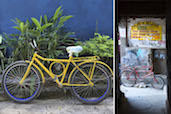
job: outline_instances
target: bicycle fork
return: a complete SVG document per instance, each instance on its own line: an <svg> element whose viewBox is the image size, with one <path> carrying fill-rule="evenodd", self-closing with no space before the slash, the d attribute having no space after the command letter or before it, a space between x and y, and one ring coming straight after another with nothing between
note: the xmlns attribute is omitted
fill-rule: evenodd
<svg viewBox="0 0 171 114"><path fill-rule="evenodd" d="M19 83L20 84L24 83L23 82L26 78L30 71L32 65L34 61L32 60L29 65L22 79Z"/></svg>
<svg viewBox="0 0 171 114"><path fill-rule="evenodd" d="M156 83L158 83L154 75L154 72L153 74L153 78Z"/></svg>

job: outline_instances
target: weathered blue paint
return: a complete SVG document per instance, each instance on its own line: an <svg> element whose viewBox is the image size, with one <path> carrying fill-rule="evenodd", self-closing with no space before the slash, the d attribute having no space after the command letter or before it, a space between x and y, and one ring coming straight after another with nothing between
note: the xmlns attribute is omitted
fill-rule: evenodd
<svg viewBox="0 0 171 114"><path fill-rule="evenodd" d="M78 38L82 40L86 40L89 38L95 36L93 35L96 29L96 21L98 21L98 32L103 34L110 35L112 38L112 16L113 12L112 5L112 0L0 0L0 33L4 32L9 34L19 32L11 27L16 25L11 21L11 19L18 18L24 21L28 18L29 19L32 17L36 17L38 20L41 14L42 15L47 14L49 18L50 17L54 14L55 10L61 5L63 5L64 13L67 15L73 15L74 17L67 22L65 23L65 27L70 31L76 32L77 39Z"/></svg>

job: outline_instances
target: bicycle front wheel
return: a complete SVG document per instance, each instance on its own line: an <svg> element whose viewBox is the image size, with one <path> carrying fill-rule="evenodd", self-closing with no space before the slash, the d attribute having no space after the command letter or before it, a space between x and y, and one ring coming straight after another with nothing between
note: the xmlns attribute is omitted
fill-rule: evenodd
<svg viewBox="0 0 171 114"><path fill-rule="evenodd" d="M162 78L158 76L153 77L156 79L154 80L153 78L151 85L152 83L152 87L156 89L163 89L165 83L164 82L163 78Z"/></svg>
<svg viewBox="0 0 171 114"><path fill-rule="evenodd" d="M97 65L96 64L95 69L93 75L92 80L91 80L94 85L92 86L72 86L71 91L74 96L80 101L86 104L96 104L102 101L107 97L110 92L112 84L111 85L111 80L109 76L107 74L102 68ZM71 79L71 83L74 84L88 84L89 82L87 78L77 69L73 75ZM88 77L90 77L93 66L92 64L87 64L89 65L83 65L81 68L82 71L88 75Z"/></svg>
<svg viewBox="0 0 171 114"><path fill-rule="evenodd" d="M20 103L27 103L31 101L36 98L39 94L40 93L42 84L41 83L41 79L38 72L37 71L34 67L31 67L30 71L28 75L25 80L24 80L22 84L19 84L19 83L24 75L27 69L28 65L28 63L17 63L19 64L12 65L6 70L3 76L2 85L5 92L8 97L9 98L14 101Z"/></svg>
<svg viewBox="0 0 171 114"><path fill-rule="evenodd" d="M125 70L121 72L120 77L121 84L122 84L126 87L133 87L135 85L136 81L136 76L134 72L131 72L131 70Z"/></svg>

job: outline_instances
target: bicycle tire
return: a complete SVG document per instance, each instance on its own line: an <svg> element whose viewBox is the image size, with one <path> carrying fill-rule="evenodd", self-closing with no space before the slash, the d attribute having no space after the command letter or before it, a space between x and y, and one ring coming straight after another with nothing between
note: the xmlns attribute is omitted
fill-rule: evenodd
<svg viewBox="0 0 171 114"><path fill-rule="evenodd" d="M35 68L32 66L30 71L27 77L24 81L22 85L19 85L19 83L19 82L24 74L29 64L25 62L17 62L19 63L12 64L6 69L3 75L2 84L3 89L7 97L11 100L18 103L28 103L32 101L33 100L38 97L41 91L42 85L42 80L39 73L36 68ZM30 74L32 73L36 74L34 75ZM15 88L15 91L12 89ZM29 94L29 95L26 96L26 94ZM37 82L37 83L34 82L38 81ZM38 84L37 85L37 86L34 85ZM18 84L18 85L14 85L17 84ZM18 91L16 90L19 89ZM34 90L36 91L31 91ZM17 95L14 94L16 93ZM27 93L26 92L27 89ZM25 93L25 97L24 95ZM21 72L22 71L24 72ZM14 74L11 74L12 73Z"/></svg>
<svg viewBox="0 0 171 114"><path fill-rule="evenodd" d="M159 76L155 76L155 79L158 83L155 82L154 79L153 79L151 84L153 88L158 89L160 90L161 88L162 90L165 84L164 80L162 80L164 79Z"/></svg>
<svg viewBox="0 0 171 114"><path fill-rule="evenodd" d="M111 79L107 74L100 66L96 65L95 67L94 75L93 76L92 81L94 84L94 86L93 87L89 86L72 86L71 88L71 92L73 96L74 96L80 101L85 104L90 104L92 105L97 104L103 101L109 94L111 90ZM71 79L71 83L73 84L77 84L82 81L83 83L83 79L85 81L84 84L86 83L87 84L89 83L88 80L85 80L84 75L77 69L74 73ZM94 65L90 64L86 64L88 65L83 65L81 66L81 70L87 74L88 74L86 68L90 70L90 68ZM98 77L99 75L103 76L103 74L107 82L103 83L101 81L105 81L105 80L103 80L103 77ZM80 93L84 93L85 94L80 94L79 95L80 91L77 90L81 90L82 92ZM97 74L97 72L95 72L95 71L99 71L98 73L104 73L102 74ZM98 83L99 84L102 84L100 85L97 87ZM105 87L105 91L103 91L104 89ZM101 93L99 93L100 90ZM99 83L98 81L99 78ZM97 90L96 92L94 91ZM101 78L102 80L100 80ZM97 85L95 85L96 83ZM83 91L84 90L86 91ZM98 94L97 92L98 91ZM95 98L96 97L98 98Z"/></svg>
<svg viewBox="0 0 171 114"><path fill-rule="evenodd" d="M113 75L109 69L105 66L101 64L98 63L97 65L101 67L102 69L103 67L103 71L104 69L107 73L110 78L111 76L111 81L112 85L111 83L111 89L110 96L113 96L113 90L114 89L113 86L114 88L113 83L114 78L113 80Z"/></svg>
<svg viewBox="0 0 171 114"><path fill-rule="evenodd" d="M136 83L136 77L135 72L130 71L132 70L123 70L120 74L120 80L121 84L122 84L126 87L133 87ZM131 80L128 80L126 76L128 76L131 72L132 72L132 73L129 78L131 78ZM127 73L125 77L124 73Z"/></svg>

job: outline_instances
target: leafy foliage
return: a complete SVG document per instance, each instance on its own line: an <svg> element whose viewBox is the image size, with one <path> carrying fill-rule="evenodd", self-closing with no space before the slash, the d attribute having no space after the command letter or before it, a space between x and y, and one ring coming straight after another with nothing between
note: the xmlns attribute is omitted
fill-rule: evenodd
<svg viewBox="0 0 171 114"><path fill-rule="evenodd" d="M0 34L0 75L2 72L6 67L7 66L12 62L12 58L7 58L6 55L6 47L7 46L3 45L2 41L2 37Z"/></svg>
<svg viewBox="0 0 171 114"><path fill-rule="evenodd" d="M54 14L51 18L48 19L47 15L41 16L40 15L40 20L37 19L33 17L31 18L32 22L31 24L28 19L24 22L16 18L14 19L16 20L11 20L17 25L13 27L21 32L20 34L14 34L8 35L4 33L4 39L5 43L9 46L13 48L12 57L16 60L30 59L33 53L33 49L31 47L29 43L30 42L34 39L35 39L37 43L40 50L39 52L43 55L50 58L55 58L65 53L65 50L66 46L73 45L77 39L73 37L71 37L69 36L76 34L73 32L64 32L63 27L65 22L74 16L69 15L67 16L63 16L63 13L62 6L58 7L60 8L57 8Z"/></svg>
<svg viewBox="0 0 171 114"><path fill-rule="evenodd" d="M89 41L81 42L83 41L79 41L78 40L77 45L81 45L83 47L83 51L79 54L83 55L89 53L87 54L91 54L103 57L113 57L113 41L111 37L110 39L110 37L106 35L102 35L98 33L93 34L96 36L94 38L90 38Z"/></svg>

